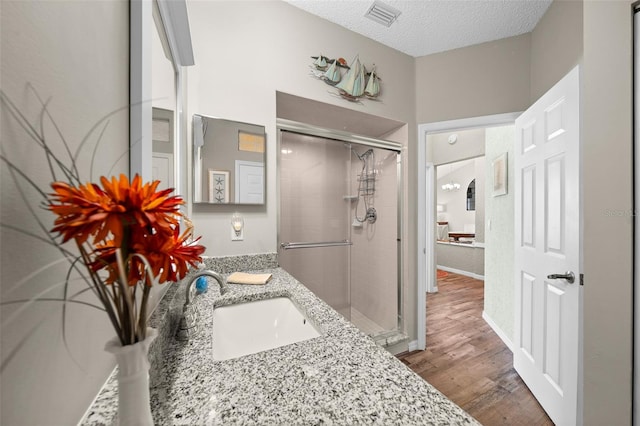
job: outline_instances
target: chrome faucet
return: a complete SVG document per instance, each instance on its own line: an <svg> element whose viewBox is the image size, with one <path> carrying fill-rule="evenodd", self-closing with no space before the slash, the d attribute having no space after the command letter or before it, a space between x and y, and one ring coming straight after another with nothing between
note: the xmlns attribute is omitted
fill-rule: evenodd
<svg viewBox="0 0 640 426"><path fill-rule="evenodd" d="M220 289L221 296L225 294L227 290L227 284L226 280L219 274L213 271L209 270L203 270L196 273L191 279L188 283L186 288L185 309L190 303L190 296L192 287L199 277L204 276L208 276L214 278L218 282Z"/></svg>
<svg viewBox="0 0 640 426"><path fill-rule="evenodd" d="M182 311L182 315L177 335L177 340L188 340L191 333L197 330L199 324L197 311L191 308L191 294L192 288L199 277L204 276L212 277L218 282L220 289L220 294L223 295L227 292L227 284L226 279L216 272L209 270L202 270L193 275L188 283L187 282L185 301Z"/></svg>

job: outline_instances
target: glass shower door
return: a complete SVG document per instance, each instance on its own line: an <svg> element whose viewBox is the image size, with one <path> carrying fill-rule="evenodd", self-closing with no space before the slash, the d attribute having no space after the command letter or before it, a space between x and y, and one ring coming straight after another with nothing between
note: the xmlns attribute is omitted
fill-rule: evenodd
<svg viewBox="0 0 640 426"><path fill-rule="evenodd" d="M346 318L350 319L349 259L350 255L349 226L349 202L350 147L345 143L317 137L282 131L280 149L280 198L279 265Z"/></svg>

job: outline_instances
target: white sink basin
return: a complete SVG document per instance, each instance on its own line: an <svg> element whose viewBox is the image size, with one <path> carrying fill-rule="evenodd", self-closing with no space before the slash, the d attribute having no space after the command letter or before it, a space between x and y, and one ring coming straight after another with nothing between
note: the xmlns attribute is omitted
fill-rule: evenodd
<svg viewBox="0 0 640 426"><path fill-rule="evenodd" d="M214 308L213 315L213 358L218 361L230 359L271 349L314 338L320 335L314 327L286 296Z"/></svg>

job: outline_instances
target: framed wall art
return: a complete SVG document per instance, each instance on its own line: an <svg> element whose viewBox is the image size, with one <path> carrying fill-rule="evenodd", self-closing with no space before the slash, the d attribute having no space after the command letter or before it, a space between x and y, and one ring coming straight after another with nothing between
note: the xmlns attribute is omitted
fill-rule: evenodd
<svg viewBox="0 0 640 426"><path fill-rule="evenodd" d="M209 169L209 202L219 204L229 203L229 171L225 171Z"/></svg>
<svg viewBox="0 0 640 426"><path fill-rule="evenodd" d="M508 185L507 160L507 151L494 159L492 163L493 179L493 187L492 196L494 197L503 195L507 194L508 190Z"/></svg>

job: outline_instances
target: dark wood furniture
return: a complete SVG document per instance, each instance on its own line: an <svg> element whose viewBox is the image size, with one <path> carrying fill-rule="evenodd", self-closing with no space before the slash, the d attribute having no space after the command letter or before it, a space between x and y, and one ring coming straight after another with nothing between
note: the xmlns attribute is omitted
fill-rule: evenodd
<svg viewBox="0 0 640 426"><path fill-rule="evenodd" d="M475 238L475 233L463 233L453 232L449 232L448 234L451 239L452 237L454 241L459 241L460 238Z"/></svg>

